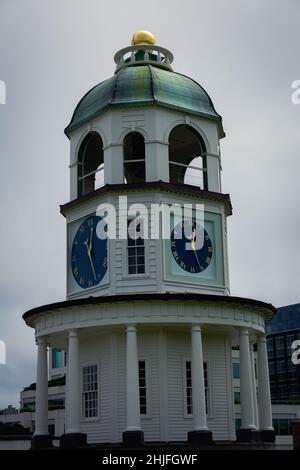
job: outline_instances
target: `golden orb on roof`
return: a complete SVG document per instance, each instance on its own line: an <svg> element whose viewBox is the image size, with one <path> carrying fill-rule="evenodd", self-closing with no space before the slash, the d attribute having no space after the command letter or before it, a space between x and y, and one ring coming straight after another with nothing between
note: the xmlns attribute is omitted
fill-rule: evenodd
<svg viewBox="0 0 300 470"><path fill-rule="evenodd" d="M151 32L142 30L134 33L132 39L131 44L134 45L143 45L148 44L152 45L156 43L156 40L154 36Z"/></svg>

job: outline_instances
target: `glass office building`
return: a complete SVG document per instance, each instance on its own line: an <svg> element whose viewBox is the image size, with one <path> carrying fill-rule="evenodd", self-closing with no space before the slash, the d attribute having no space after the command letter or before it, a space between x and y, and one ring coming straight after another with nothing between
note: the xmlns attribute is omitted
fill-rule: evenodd
<svg viewBox="0 0 300 470"><path fill-rule="evenodd" d="M291 359L293 351L292 346L293 340L300 340L300 303L279 308L271 322L267 322L267 339L268 353L271 396L273 404L300 404L300 365L294 365Z"/></svg>

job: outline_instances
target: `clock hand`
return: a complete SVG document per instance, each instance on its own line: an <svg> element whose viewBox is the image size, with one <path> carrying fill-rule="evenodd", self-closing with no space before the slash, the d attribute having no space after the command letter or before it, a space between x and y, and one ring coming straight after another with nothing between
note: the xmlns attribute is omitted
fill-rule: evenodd
<svg viewBox="0 0 300 470"><path fill-rule="evenodd" d="M97 280L97 278L95 272L94 266L91 254L91 251L88 244L88 239L84 242L85 246L86 244L87 252L91 266L95 280Z"/></svg>
<svg viewBox="0 0 300 470"><path fill-rule="evenodd" d="M91 228L91 231L89 243L89 250L91 254L92 252L92 245L93 229L93 225Z"/></svg>
<svg viewBox="0 0 300 470"><path fill-rule="evenodd" d="M195 248L195 239L194 239L191 241L191 245L195 255L197 262L199 266L200 270L203 270L198 258L197 252Z"/></svg>

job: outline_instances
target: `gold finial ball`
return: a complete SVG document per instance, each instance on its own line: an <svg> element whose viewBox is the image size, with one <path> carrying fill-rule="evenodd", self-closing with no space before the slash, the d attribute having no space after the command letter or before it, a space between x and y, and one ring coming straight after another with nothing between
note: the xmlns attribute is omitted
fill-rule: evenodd
<svg viewBox="0 0 300 470"><path fill-rule="evenodd" d="M134 45L150 44L152 45L156 43L156 40L154 36L151 32L145 31L138 31L134 33L132 39L131 44Z"/></svg>

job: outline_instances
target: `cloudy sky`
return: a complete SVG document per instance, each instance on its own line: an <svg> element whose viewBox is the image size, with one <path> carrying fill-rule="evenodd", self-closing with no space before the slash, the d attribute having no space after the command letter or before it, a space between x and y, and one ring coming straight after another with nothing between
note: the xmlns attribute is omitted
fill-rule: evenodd
<svg viewBox="0 0 300 470"><path fill-rule="evenodd" d="M7 89L6 105L0 104L0 145L1 167L0 204L1 213L0 234L0 338L7 344L7 365L0 365L0 408L10 403L18 405L19 389L35 380L35 351L33 331L25 325L21 317L28 308L65 298L65 221L59 212L59 204L67 202L69 195L69 142L63 132L79 99L95 84L111 76L114 71L113 55L119 49L128 45L134 30L147 29L154 33L159 44L170 49L175 55L174 67L176 71L189 75L202 84L213 100L217 111L223 116L226 138L222 141L223 191L231 194L234 212L229 221L229 246L231 285L231 294L271 301L275 307L300 302L300 222L299 218L300 174L300 105L291 104L292 82L300 77L299 59L300 0L166 0L111 2L99 0L0 0L0 79L5 81Z"/></svg>

